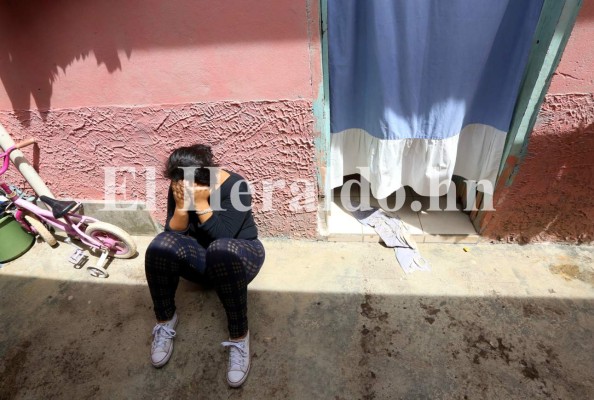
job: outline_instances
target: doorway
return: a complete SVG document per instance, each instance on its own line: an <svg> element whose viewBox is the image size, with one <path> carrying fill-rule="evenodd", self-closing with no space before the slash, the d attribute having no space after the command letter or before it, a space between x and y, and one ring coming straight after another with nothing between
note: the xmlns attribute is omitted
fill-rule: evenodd
<svg viewBox="0 0 594 400"><path fill-rule="evenodd" d="M581 2L577 0L569 0L565 2L554 2L550 0L543 0L541 11L535 22L536 30L532 34L532 48L528 48L530 55L519 78L521 84L511 100L513 117L510 112L509 134L498 141L501 151L496 160L502 167L515 153L509 142L518 137L519 116L525 117L528 111L535 116L539 103L531 105L531 110L527 110L524 100L528 97L532 98L543 92L543 85L537 85L531 77L535 70L542 74L547 72L543 53L553 57L553 61L558 60L564 45L563 39L568 37ZM407 201L399 211L399 216L409 225L411 233L422 241L453 242L476 242L478 236L470 220L469 212L463 212L462 195L465 185L459 186L459 179L453 173L450 177L454 183L455 191L458 195L456 209L440 213L434 206L429 210L430 196L421 196L427 192L422 190L415 191L415 185L408 185L403 181L401 186L406 194ZM329 240L375 240L375 236L369 229L361 227L346 211L339 197L343 183L353 178L361 182L366 179L344 173L338 186L336 180L336 169L329 163L324 186L325 204ZM329 125L330 105L331 96L329 83L328 52L328 28L327 13L328 1L322 0L322 14L325 90L326 124ZM378 193L375 183L375 193L386 197L379 199L375 198L372 193L357 192L349 189L350 196L354 200L369 199L372 205L379 207L382 203L391 208L397 193ZM495 173L491 172L493 183L501 174L501 167L497 165ZM481 216L481 212L473 212L472 216L475 223ZM446 203L446 198L442 196L433 200L440 204ZM524 122L523 130L528 131L532 127ZM333 157L331 148L327 148L330 158ZM329 126L326 133L331 138ZM354 172L347 169L341 172ZM552 49L556 51L542 51ZM526 142L529 135L525 135ZM490 170L494 169L492 164Z"/></svg>
<svg viewBox="0 0 594 400"><path fill-rule="evenodd" d="M377 242L381 240L373 228L359 223L350 211L361 205L384 210L389 216L399 218L410 236L418 243L478 243L479 237L470 219L470 212L464 209L471 209L473 205L465 201L463 181L457 176L454 181L458 183L459 190L452 190L447 194L435 197L423 196L415 192L410 186L406 186L384 198L376 199L369 188L369 182L359 175L344 176L344 184L333 189L329 215L327 221L328 241Z"/></svg>

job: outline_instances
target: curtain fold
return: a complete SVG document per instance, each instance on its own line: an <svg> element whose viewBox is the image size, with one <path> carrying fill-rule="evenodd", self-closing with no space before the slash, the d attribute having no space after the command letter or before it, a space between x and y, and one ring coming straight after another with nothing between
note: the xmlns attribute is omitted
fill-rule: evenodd
<svg viewBox="0 0 594 400"><path fill-rule="evenodd" d="M506 137L543 1L537 0L328 0L328 25L331 126L331 165L330 182L332 187L340 186L344 175L360 172L359 168L366 167L374 196L383 198L406 184L422 195L428 195L431 181L450 181L454 173L468 179L495 181ZM448 188L441 185L441 195Z"/></svg>

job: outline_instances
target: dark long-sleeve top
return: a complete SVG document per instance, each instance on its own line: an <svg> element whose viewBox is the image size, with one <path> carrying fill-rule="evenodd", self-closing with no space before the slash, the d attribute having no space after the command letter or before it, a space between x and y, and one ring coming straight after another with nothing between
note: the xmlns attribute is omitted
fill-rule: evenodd
<svg viewBox="0 0 594 400"><path fill-rule="evenodd" d="M252 203L252 197L246 181L238 174L227 171L230 175L218 188L213 190L208 202L213 210L213 214L206 222L201 223L195 211L189 211L189 225L185 231L171 230L170 223L175 211L175 202L171 186L168 193L167 214L165 230L177 232L194 237L205 248L216 239L227 238L234 238L252 240L257 239L258 234L251 207ZM234 208L232 200L232 189L235 185L240 187L234 189L234 194L241 205L248 209L244 210L236 203L240 209ZM214 206L218 196L220 200L220 208Z"/></svg>

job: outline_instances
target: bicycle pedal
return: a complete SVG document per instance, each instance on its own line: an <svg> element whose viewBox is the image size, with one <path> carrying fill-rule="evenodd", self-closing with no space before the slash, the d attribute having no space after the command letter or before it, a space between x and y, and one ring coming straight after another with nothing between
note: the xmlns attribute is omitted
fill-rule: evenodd
<svg viewBox="0 0 594 400"><path fill-rule="evenodd" d="M82 249L78 248L70 255L68 261L76 266L78 264L79 264L84 257L84 253Z"/></svg>
<svg viewBox="0 0 594 400"><path fill-rule="evenodd" d="M90 266L86 268L88 269L87 270L91 276L98 278L108 278L109 274L104 268L95 266Z"/></svg>

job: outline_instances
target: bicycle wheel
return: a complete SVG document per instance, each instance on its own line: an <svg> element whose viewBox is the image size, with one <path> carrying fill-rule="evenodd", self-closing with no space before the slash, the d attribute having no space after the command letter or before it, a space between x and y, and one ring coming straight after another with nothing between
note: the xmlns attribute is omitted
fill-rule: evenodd
<svg viewBox="0 0 594 400"><path fill-rule="evenodd" d="M101 242L104 246L108 248L114 257L119 258L130 258L136 254L136 244L130 235L122 229L109 223L98 221L89 224L85 232L85 233Z"/></svg>
<svg viewBox="0 0 594 400"><path fill-rule="evenodd" d="M40 237L49 245L53 247L57 244L57 240L53 235L38 218L32 215L25 215L24 218L27 222Z"/></svg>

